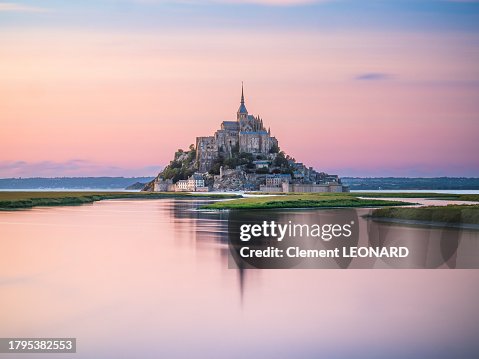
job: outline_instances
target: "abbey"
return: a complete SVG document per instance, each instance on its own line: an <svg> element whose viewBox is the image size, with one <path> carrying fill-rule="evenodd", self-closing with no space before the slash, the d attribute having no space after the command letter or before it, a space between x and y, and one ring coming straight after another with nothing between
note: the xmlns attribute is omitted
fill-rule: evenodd
<svg viewBox="0 0 479 359"><path fill-rule="evenodd" d="M224 158L231 158L234 153L249 153L255 156L268 154L278 148L278 142L276 138L271 136L270 129L266 130L262 119L258 116L249 115L245 105L243 86L242 84L241 101L237 113L235 121L223 121L220 129L215 132L214 136L197 137L196 142L196 158L199 172L206 172L210 170L213 164L220 156Z"/></svg>
<svg viewBox="0 0 479 359"><path fill-rule="evenodd" d="M278 141L264 125L262 118L248 114L245 103L243 86L242 84L240 105L237 111L235 121L223 121L220 128L211 136L196 137L196 145L191 144L188 151L180 149L176 152L172 161L159 173L157 177L143 188L144 191L248 191L277 192L347 192L349 187L342 185L340 177L315 170L296 160L280 149Z"/></svg>

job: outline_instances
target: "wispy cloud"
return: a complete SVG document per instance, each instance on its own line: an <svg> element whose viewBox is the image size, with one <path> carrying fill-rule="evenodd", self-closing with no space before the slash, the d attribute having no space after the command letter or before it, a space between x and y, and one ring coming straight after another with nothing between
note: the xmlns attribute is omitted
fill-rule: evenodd
<svg viewBox="0 0 479 359"><path fill-rule="evenodd" d="M49 9L33 6L27 5L23 5L18 3L8 2L0 2L0 12L45 12L49 11Z"/></svg>
<svg viewBox="0 0 479 359"><path fill-rule="evenodd" d="M15 177L46 177L69 176L152 176L157 174L161 167L153 165L135 168L118 166L93 162L81 159L73 159L61 162L51 161L28 162L24 161L0 161L0 177L6 178Z"/></svg>
<svg viewBox="0 0 479 359"><path fill-rule="evenodd" d="M365 73L355 76L355 80L364 81L374 81L391 79L393 77L389 74L383 73L376 73L372 72L370 73Z"/></svg>

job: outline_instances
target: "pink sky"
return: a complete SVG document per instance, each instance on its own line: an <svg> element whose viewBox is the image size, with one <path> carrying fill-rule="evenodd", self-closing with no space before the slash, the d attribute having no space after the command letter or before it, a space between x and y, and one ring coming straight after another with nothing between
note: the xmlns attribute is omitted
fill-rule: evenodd
<svg viewBox="0 0 479 359"><path fill-rule="evenodd" d="M213 134L223 120L233 120L239 103L241 81L245 82L246 105L251 114L260 114L280 142L280 147L299 161L321 170L342 175L453 176L479 176L479 118L479 56L477 35L463 32L331 31L310 30L238 31L231 29L220 32L212 30L131 31L127 32L68 28L64 30L25 28L0 30L0 121L0 177L24 176L99 175L156 175L157 169L170 161L175 150L195 142L195 137Z"/></svg>

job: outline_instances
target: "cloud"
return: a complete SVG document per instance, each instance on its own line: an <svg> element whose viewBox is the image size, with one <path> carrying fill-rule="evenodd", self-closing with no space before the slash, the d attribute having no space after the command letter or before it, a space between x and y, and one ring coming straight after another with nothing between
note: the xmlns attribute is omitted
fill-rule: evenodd
<svg viewBox="0 0 479 359"><path fill-rule="evenodd" d="M391 79L393 77L389 74L383 73L364 73L356 76L355 75L355 80L364 81L374 81Z"/></svg>
<svg viewBox="0 0 479 359"><path fill-rule="evenodd" d="M0 178L23 177L49 177L76 176L80 177L85 176L155 176L160 170L160 166L151 165L140 167L123 167L107 164L103 164L81 159L73 159L61 162L49 161L29 162L23 161L0 161Z"/></svg>
<svg viewBox="0 0 479 359"><path fill-rule="evenodd" d="M45 12L49 11L48 9L39 7L32 6L9 2L10 3L2 3L4 2L0 3L0 12Z"/></svg>

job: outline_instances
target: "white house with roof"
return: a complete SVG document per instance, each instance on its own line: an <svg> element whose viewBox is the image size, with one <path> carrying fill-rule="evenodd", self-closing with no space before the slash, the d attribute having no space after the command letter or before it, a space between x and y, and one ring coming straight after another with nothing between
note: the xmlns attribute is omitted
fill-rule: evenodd
<svg viewBox="0 0 479 359"><path fill-rule="evenodd" d="M209 188L205 186L205 181L202 175L200 174L195 173L187 179L185 180L179 180L176 184L176 191L185 192L207 192Z"/></svg>

